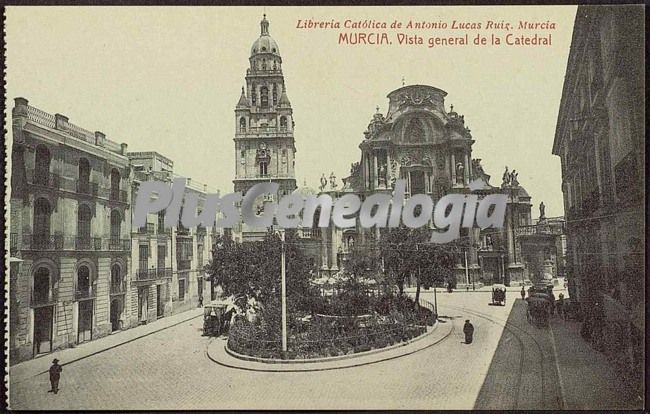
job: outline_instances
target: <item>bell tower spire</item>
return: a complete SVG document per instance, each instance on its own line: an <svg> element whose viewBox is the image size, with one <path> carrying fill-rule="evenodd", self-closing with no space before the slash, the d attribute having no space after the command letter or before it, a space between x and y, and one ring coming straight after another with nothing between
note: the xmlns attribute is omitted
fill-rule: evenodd
<svg viewBox="0 0 650 414"><path fill-rule="evenodd" d="M267 19L266 18L266 14L264 14L263 17L262 21L260 22L261 30L261 36L268 36L269 34L269 23Z"/></svg>

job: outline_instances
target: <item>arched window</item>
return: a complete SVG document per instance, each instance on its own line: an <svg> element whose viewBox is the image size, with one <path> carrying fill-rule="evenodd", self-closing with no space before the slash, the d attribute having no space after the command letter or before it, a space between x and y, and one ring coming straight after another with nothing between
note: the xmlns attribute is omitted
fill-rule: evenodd
<svg viewBox="0 0 650 414"><path fill-rule="evenodd" d="M79 161L79 168L78 189L80 193L86 194L90 194L90 174L91 170L89 162L86 158L81 158Z"/></svg>
<svg viewBox="0 0 650 414"><path fill-rule="evenodd" d="M123 291L122 286L122 280L121 269L118 264L114 264L111 268L111 293L118 293Z"/></svg>
<svg viewBox="0 0 650 414"><path fill-rule="evenodd" d="M35 154L35 160L34 183L37 184L46 186L49 184L50 166L51 157L48 148L43 145L39 145L36 149Z"/></svg>
<svg viewBox="0 0 650 414"><path fill-rule="evenodd" d="M241 117L240 120L240 132L245 132L246 130L246 119L243 117Z"/></svg>
<svg viewBox="0 0 650 414"><path fill-rule="evenodd" d="M280 126L282 129L286 129L287 127L287 120L286 116L281 116L280 119Z"/></svg>
<svg viewBox="0 0 650 414"><path fill-rule="evenodd" d="M262 107L267 107L268 105L268 88L265 86L263 86L260 90L261 102L262 103L260 103Z"/></svg>
<svg viewBox="0 0 650 414"><path fill-rule="evenodd" d="M50 270L46 267L39 267L36 271L34 275L33 288L33 305L45 304L49 302L50 296Z"/></svg>
<svg viewBox="0 0 650 414"><path fill-rule="evenodd" d="M83 204L79 206L78 213L77 244L77 248L82 249L89 249L91 242L91 216L92 216L90 208L86 205Z"/></svg>
<svg viewBox="0 0 650 414"><path fill-rule="evenodd" d="M91 294L91 284L90 271L87 265L83 265L78 268L77 273L77 286L76 290L78 294L78 297L89 297Z"/></svg>
<svg viewBox="0 0 650 414"><path fill-rule="evenodd" d="M110 181L110 199L113 200L119 200L120 180L120 174L118 170L117 169L113 169L111 170Z"/></svg>
<svg viewBox="0 0 650 414"><path fill-rule="evenodd" d="M50 204L45 198L38 198L34 205L33 238L33 243L35 248L44 248L49 245L50 237L50 230L51 212L52 212Z"/></svg>
<svg viewBox="0 0 650 414"><path fill-rule="evenodd" d="M267 68L266 59L262 59L262 70L266 70Z"/></svg>
<svg viewBox="0 0 650 414"><path fill-rule="evenodd" d="M274 107L276 104L277 106L277 85L274 84L272 90L272 97Z"/></svg>
<svg viewBox="0 0 650 414"><path fill-rule="evenodd" d="M409 124L405 136L407 142L411 142L416 143L425 141L425 132L421 124L417 119L412 119Z"/></svg>
<svg viewBox="0 0 650 414"><path fill-rule="evenodd" d="M117 210L113 210L111 213L111 219L110 236L111 242L119 241L120 236L121 218L120 212Z"/></svg>
<svg viewBox="0 0 650 414"><path fill-rule="evenodd" d="M260 172L260 176L267 176L268 172L268 165L266 161L261 161L259 164Z"/></svg>
<svg viewBox="0 0 650 414"><path fill-rule="evenodd" d="M253 106L256 106L257 104L257 99L256 86L257 85L253 84L251 86L251 101Z"/></svg>

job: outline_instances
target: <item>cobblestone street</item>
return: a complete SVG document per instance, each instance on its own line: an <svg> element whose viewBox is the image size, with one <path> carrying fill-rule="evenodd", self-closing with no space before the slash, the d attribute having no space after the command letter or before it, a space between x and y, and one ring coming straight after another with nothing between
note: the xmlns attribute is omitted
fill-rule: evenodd
<svg viewBox="0 0 650 414"><path fill-rule="evenodd" d="M594 379L582 378L573 371L560 385L551 331L540 331L528 336L524 313L525 305L521 300L509 300L505 307L489 306L490 292L438 293L441 323L454 323L452 335L436 345L408 356L358 367L316 372L262 373L222 367L207 358L206 347L210 339L201 336L202 321L199 317L87 358L65 365L58 395L48 393L49 383L47 374L39 374L11 386L11 409L144 409L155 407L162 409L288 409L295 408L348 409L373 408L396 409L551 408L584 408L581 386L588 388ZM592 400L591 408L610 402L606 407L631 407L623 402L611 401L626 394L617 393L616 382L608 378L597 378L598 396L592 391L586 395ZM471 319L475 327L475 339L472 345L464 345L462 327L465 319ZM602 375L605 371L594 365L588 374L592 377ZM542 365L544 369L543 388L539 373ZM426 291L424 298L433 301L431 293ZM545 360L540 362L540 349ZM521 352L525 353L522 365Z"/></svg>

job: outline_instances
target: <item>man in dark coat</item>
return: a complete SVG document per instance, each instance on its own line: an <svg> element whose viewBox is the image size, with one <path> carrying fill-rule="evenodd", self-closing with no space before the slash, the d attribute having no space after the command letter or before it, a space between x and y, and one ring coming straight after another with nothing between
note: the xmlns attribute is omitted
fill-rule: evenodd
<svg viewBox="0 0 650 414"><path fill-rule="evenodd" d="M522 286L521 290L520 294L521 293L522 300L526 298L525 297L526 294L524 286Z"/></svg>
<svg viewBox="0 0 650 414"><path fill-rule="evenodd" d="M473 325L471 324L469 320L466 320L463 329L463 331L465 335L465 343L467 344L471 344L473 339L473 335L474 329Z"/></svg>
<svg viewBox="0 0 650 414"><path fill-rule="evenodd" d="M58 393L58 385L62 368L59 364L58 366L59 359L54 359L52 365L49 370L50 379L51 385L51 392L56 393L54 394Z"/></svg>

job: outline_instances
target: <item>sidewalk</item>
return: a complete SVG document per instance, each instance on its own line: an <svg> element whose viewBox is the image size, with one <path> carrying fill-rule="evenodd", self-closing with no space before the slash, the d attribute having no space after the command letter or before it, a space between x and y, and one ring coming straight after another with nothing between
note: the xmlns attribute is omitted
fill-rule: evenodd
<svg viewBox="0 0 650 414"><path fill-rule="evenodd" d="M85 343L81 344L74 348L68 348L40 356L34 359L22 362L10 367L9 372L9 378L10 386L48 371L53 359L56 358L60 360L60 365L64 366L79 360L113 348L195 318L203 314L203 308L196 308L157 320L153 322L122 331Z"/></svg>
<svg viewBox="0 0 650 414"><path fill-rule="evenodd" d="M618 378L612 366L604 354L593 349L589 343L583 340L579 333L580 323L575 321L563 321L557 318L552 318L549 332L556 356L557 366L560 376L560 384L564 398L564 409L575 410L582 410L643 409L643 397L637 395Z"/></svg>

